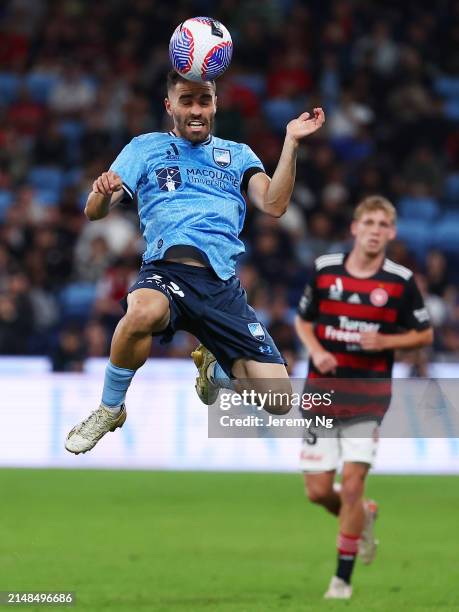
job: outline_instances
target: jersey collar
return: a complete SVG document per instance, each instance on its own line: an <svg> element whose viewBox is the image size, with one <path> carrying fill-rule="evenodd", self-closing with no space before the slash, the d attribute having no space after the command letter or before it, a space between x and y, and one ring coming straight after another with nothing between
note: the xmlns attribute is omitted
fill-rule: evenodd
<svg viewBox="0 0 459 612"><path fill-rule="evenodd" d="M178 139L184 141L188 143L192 146L207 145L211 143L212 139L212 135L210 134L208 138L204 141L195 145L186 139L177 136L172 130L168 132L169 135Z"/></svg>

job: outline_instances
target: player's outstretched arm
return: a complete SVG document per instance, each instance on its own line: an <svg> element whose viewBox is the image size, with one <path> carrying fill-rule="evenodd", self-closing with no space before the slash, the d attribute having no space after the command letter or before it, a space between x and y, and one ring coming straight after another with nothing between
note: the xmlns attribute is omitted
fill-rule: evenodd
<svg viewBox="0 0 459 612"><path fill-rule="evenodd" d="M88 197L84 212L88 219L92 221L104 218L109 212L111 207L120 201L123 196L122 180L119 175L112 171L102 173L94 182L92 190Z"/></svg>
<svg viewBox="0 0 459 612"><path fill-rule="evenodd" d="M285 139L279 162L271 180L266 174L262 173L255 174L250 180L248 186L248 198L256 207L272 216L279 217L285 213L289 204L295 181L297 150L301 140L319 129L325 121L325 116L322 108L314 108L312 116L307 112L302 114L296 119L289 122L287 126Z"/></svg>

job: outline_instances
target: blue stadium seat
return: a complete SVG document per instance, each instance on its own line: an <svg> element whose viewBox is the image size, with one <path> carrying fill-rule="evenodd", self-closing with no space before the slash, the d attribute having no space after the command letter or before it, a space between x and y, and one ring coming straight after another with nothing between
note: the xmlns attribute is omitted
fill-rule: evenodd
<svg viewBox="0 0 459 612"><path fill-rule="evenodd" d="M429 249L432 245L432 230L431 225L426 221L417 219L411 220L403 219L404 218L398 220L397 225L397 238L403 241L408 247L412 251L418 256L423 256Z"/></svg>
<svg viewBox="0 0 459 612"><path fill-rule="evenodd" d="M417 220L432 221L438 216L440 209L438 202L434 198L428 197L422 197L406 196L401 198L397 207L402 218L409 220Z"/></svg>
<svg viewBox="0 0 459 612"><path fill-rule="evenodd" d="M72 120L64 120L59 123L59 131L66 141L67 155L66 153L67 161L72 165L80 163L80 142L84 132L85 127L82 121Z"/></svg>
<svg viewBox="0 0 459 612"><path fill-rule="evenodd" d="M266 84L266 80L264 76L257 74L242 74L238 75L234 78L234 82L250 90L259 97L265 96Z"/></svg>
<svg viewBox="0 0 459 612"><path fill-rule="evenodd" d="M274 130L278 132L282 132L285 130L285 126L289 121L298 116L299 112L301 112L301 104L295 101L284 99L273 99L265 101L263 108L265 114L268 121Z"/></svg>
<svg viewBox="0 0 459 612"><path fill-rule="evenodd" d="M338 137L336 138L331 138L330 143L333 150L340 159L349 162L355 162L362 161L372 154L374 147L374 143L369 140L350 137Z"/></svg>
<svg viewBox="0 0 459 612"><path fill-rule="evenodd" d="M444 215L435 225L431 230L432 234L432 246L433 246L449 253L459 254L459 212L449 212Z"/></svg>
<svg viewBox="0 0 459 612"><path fill-rule="evenodd" d="M63 186L63 172L60 168L52 166L36 166L31 169L27 178L28 183L33 187L40 190L51 190L60 193Z"/></svg>
<svg viewBox="0 0 459 612"><path fill-rule="evenodd" d="M452 121L459 121L459 100L452 98L445 101L445 103L443 107L443 111L446 118Z"/></svg>
<svg viewBox="0 0 459 612"><path fill-rule="evenodd" d="M83 171L81 167L73 167L73 168L64 173L63 180L63 187L76 186L80 181L83 175Z"/></svg>
<svg viewBox="0 0 459 612"><path fill-rule="evenodd" d="M455 77L445 76L440 76L435 79L433 84L435 89L436 93L445 98L453 98L459 96L459 78Z"/></svg>
<svg viewBox="0 0 459 612"><path fill-rule="evenodd" d="M12 73L6 72L0 72L0 106L4 104L8 105L16 100L21 84L21 78L16 75Z"/></svg>
<svg viewBox="0 0 459 612"><path fill-rule="evenodd" d="M61 308L61 312L64 319L75 318L82 320L86 320L90 316L92 306L96 298L96 285L91 283L79 282L68 284L60 293L59 298L59 303Z"/></svg>
<svg viewBox="0 0 459 612"><path fill-rule="evenodd" d="M0 190L0 221L4 220L6 212L13 202L13 192L6 190Z"/></svg>
<svg viewBox="0 0 459 612"><path fill-rule="evenodd" d="M59 127L59 131L62 136L72 145L79 142L83 134L84 130L84 126L82 121L74 120L65 120L60 122Z"/></svg>
<svg viewBox="0 0 459 612"><path fill-rule="evenodd" d="M454 204L459 206L459 172L455 172L448 175L444 187L445 198L447 204Z"/></svg>
<svg viewBox="0 0 459 612"><path fill-rule="evenodd" d="M43 207L50 207L55 206L58 204L60 197L60 191L52 189L38 189L35 194L35 198L36 203Z"/></svg>
<svg viewBox="0 0 459 612"><path fill-rule="evenodd" d="M30 74L26 79L26 86L33 100L39 103L47 104L51 91L58 79L57 75L35 73L37 74Z"/></svg>
<svg viewBox="0 0 459 612"><path fill-rule="evenodd" d="M88 197L88 192L86 191L82 191L79 195L78 199L78 203L81 210L82 211L83 211L86 205Z"/></svg>

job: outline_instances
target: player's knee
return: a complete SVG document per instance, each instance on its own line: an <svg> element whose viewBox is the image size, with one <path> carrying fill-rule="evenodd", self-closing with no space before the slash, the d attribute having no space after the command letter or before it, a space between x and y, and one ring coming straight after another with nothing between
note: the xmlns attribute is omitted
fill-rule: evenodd
<svg viewBox="0 0 459 612"><path fill-rule="evenodd" d="M306 486L305 491L306 495L310 502L322 506L326 506L331 494L330 488L319 486Z"/></svg>
<svg viewBox="0 0 459 612"><path fill-rule="evenodd" d="M290 411L292 398L292 390L290 381L287 379L284 381L278 381L275 387L266 394L266 402L264 406L265 410L271 414L280 415L286 414Z"/></svg>
<svg viewBox="0 0 459 612"><path fill-rule="evenodd" d="M364 491L364 484L363 480L359 476L354 478L350 478L344 481L343 481L341 490L340 495L343 503L347 505L353 505L357 503L363 497Z"/></svg>
<svg viewBox="0 0 459 612"><path fill-rule="evenodd" d="M165 313L161 308L155 305L145 304L134 304L129 309L125 317L125 331L130 335L135 336L135 335L151 333L165 328L167 324L169 316L168 312Z"/></svg>
<svg viewBox="0 0 459 612"><path fill-rule="evenodd" d="M282 401L279 399L270 402L265 405L265 410L270 413L274 415L278 415L280 416L284 415L288 413L290 409L290 403L288 399Z"/></svg>

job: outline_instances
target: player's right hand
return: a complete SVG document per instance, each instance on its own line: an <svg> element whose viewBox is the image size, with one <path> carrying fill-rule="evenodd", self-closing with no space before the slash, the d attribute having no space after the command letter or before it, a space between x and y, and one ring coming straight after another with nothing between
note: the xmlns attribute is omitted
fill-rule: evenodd
<svg viewBox="0 0 459 612"><path fill-rule="evenodd" d="M322 350L324 351L318 351L311 355L312 361L317 370L322 374L335 374L338 364L336 359L334 355L328 351Z"/></svg>
<svg viewBox="0 0 459 612"><path fill-rule="evenodd" d="M92 189L94 193L99 193L105 196L111 195L115 192L122 190L122 181L121 176L110 170L103 173L94 181Z"/></svg>

